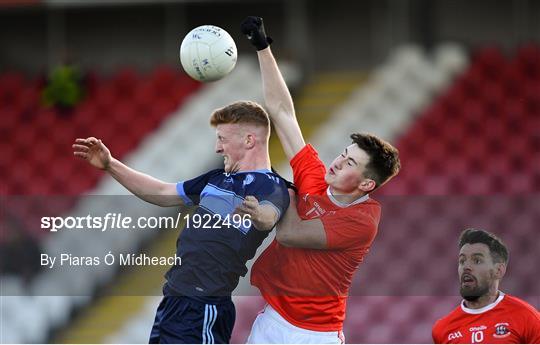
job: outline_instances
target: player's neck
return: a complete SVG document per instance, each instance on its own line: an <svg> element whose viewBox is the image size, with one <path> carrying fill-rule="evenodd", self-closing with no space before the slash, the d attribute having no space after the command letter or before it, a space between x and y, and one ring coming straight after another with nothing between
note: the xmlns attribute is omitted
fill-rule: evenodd
<svg viewBox="0 0 540 345"><path fill-rule="evenodd" d="M266 169L270 170L271 168L270 160L268 154L265 155L261 154L255 155L249 155L245 157L240 162L239 160L236 172L257 170Z"/></svg>
<svg viewBox="0 0 540 345"><path fill-rule="evenodd" d="M478 298L478 300L474 301L466 301L465 299L464 303L467 308L474 309L480 309L485 307L495 302L501 293L497 290L494 291L491 291L487 294Z"/></svg>
<svg viewBox="0 0 540 345"><path fill-rule="evenodd" d="M366 193L354 192L356 193L343 193L337 190L331 186L329 186L329 191L333 198L339 202L347 205L352 203L362 197L366 195Z"/></svg>

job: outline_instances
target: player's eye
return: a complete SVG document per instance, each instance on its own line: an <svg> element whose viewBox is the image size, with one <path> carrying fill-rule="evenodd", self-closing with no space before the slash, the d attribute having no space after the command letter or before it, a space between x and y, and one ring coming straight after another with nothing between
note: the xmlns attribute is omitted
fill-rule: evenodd
<svg viewBox="0 0 540 345"><path fill-rule="evenodd" d="M351 166L353 166L351 162L349 161L348 160L348 165Z"/></svg>
<svg viewBox="0 0 540 345"><path fill-rule="evenodd" d="M340 156L344 158L345 156L345 154L343 152Z"/></svg>
<svg viewBox="0 0 540 345"><path fill-rule="evenodd" d="M482 260L480 259L475 259L472 261L476 264L481 264L482 262Z"/></svg>

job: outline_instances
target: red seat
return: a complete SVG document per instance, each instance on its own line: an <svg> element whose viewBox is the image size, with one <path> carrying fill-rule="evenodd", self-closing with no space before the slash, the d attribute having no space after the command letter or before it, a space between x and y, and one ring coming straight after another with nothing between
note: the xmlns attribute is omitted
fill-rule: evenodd
<svg viewBox="0 0 540 345"><path fill-rule="evenodd" d="M124 68L115 74L112 78L110 82L113 86L116 94L119 99L124 100L133 100L134 95L136 86L139 82L139 77L136 71L132 68Z"/></svg>
<svg viewBox="0 0 540 345"><path fill-rule="evenodd" d="M94 72L87 72L84 79L86 98L74 111L60 114L53 108L45 108L40 105L41 91L44 85L44 79L40 77L27 82L22 74L14 72L0 74L0 115L2 119L0 126L0 134L13 145L0 149L7 152L2 157L3 176L8 185L6 192L17 191L23 193L48 193L54 190L71 191L78 191L89 188L98 178L83 162L74 159L71 146L76 137L86 137L91 135L102 138L107 145L117 146L119 157L132 150L145 135L150 132L173 110L177 108L181 99L201 85L184 76L176 69L163 65L145 76L139 76L135 70L127 68L114 73L112 78L106 79ZM83 181L61 184L62 178L71 179L74 167L79 170L84 165L85 173L90 177ZM55 170L50 176L47 166L51 161L65 173L59 173ZM18 163L17 171L9 167L14 159L25 159L24 163ZM42 145L45 138L47 145ZM51 178L48 183L45 177Z"/></svg>

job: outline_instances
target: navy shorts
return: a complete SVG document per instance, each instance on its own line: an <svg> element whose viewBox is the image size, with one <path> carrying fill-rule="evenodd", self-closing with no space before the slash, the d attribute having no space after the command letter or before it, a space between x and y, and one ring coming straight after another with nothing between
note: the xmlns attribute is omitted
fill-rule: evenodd
<svg viewBox="0 0 540 345"><path fill-rule="evenodd" d="M164 296L158 307L150 336L149 343L153 344L160 343L164 344L175 343L198 343L202 344L229 343L235 321L235 308L231 298L219 303L207 303L195 298L183 296Z"/></svg>

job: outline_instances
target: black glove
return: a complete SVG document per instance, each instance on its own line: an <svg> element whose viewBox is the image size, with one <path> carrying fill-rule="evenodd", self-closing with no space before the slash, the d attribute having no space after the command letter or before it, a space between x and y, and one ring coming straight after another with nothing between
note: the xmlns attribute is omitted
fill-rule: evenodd
<svg viewBox="0 0 540 345"><path fill-rule="evenodd" d="M257 50L262 50L268 47L273 41L270 37L266 36L262 17L248 16L241 24L241 30L244 35L246 35L251 44L256 47Z"/></svg>

